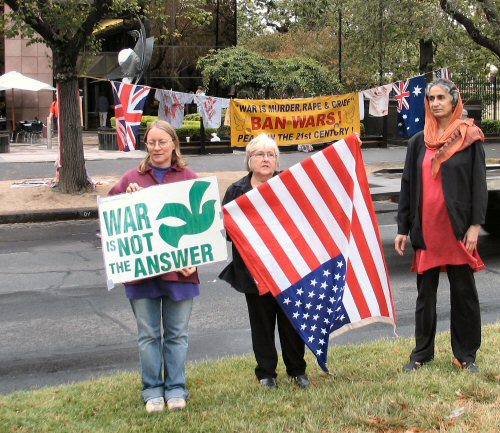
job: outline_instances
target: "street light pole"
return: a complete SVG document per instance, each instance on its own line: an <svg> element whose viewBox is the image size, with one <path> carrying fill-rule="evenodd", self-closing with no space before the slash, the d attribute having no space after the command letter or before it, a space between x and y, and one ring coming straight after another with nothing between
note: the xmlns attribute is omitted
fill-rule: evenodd
<svg viewBox="0 0 500 433"><path fill-rule="evenodd" d="M497 79L498 69L495 65L491 64L488 64L489 70L489 76L490 80L493 85L493 120L497 121Z"/></svg>
<svg viewBox="0 0 500 433"><path fill-rule="evenodd" d="M383 85L383 57L384 59L383 52L383 35L384 37L383 28L383 8L382 1L384 0L379 0L378 9L378 55L379 77L379 85Z"/></svg>
<svg viewBox="0 0 500 433"><path fill-rule="evenodd" d="M496 122L497 118L497 78L495 74L493 77L493 108L494 106L493 114L493 118Z"/></svg>
<svg viewBox="0 0 500 433"><path fill-rule="evenodd" d="M216 51L219 47L219 0L217 0L216 5L216 18L215 41L215 45Z"/></svg>
<svg viewBox="0 0 500 433"><path fill-rule="evenodd" d="M234 0L234 46L237 46L237 26L238 22L237 17L237 0Z"/></svg>
<svg viewBox="0 0 500 433"><path fill-rule="evenodd" d="M342 4L340 1L339 5L338 16L338 73L339 83L342 83Z"/></svg>

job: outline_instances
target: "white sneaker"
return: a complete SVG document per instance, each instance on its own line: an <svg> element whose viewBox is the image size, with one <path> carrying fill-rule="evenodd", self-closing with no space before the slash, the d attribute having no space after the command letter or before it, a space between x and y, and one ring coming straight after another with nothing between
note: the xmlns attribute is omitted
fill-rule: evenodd
<svg viewBox="0 0 500 433"><path fill-rule="evenodd" d="M169 411L176 411L184 409L186 406L186 400L183 398L172 398L167 401L167 406Z"/></svg>
<svg viewBox="0 0 500 433"><path fill-rule="evenodd" d="M164 410L165 405L164 398L162 397L156 397L158 398L153 398L148 400L146 403L146 412L149 413L160 412Z"/></svg>

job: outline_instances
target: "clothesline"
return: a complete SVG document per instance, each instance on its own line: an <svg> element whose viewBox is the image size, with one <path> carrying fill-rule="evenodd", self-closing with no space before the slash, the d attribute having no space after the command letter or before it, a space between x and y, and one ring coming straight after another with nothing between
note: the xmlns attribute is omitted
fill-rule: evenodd
<svg viewBox="0 0 500 433"><path fill-rule="evenodd" d="M357 93L364 92L371 89L376 88L383 86L389 85L389 84L393 85L399 81L406 81L429 74L435 74L441 71L449 71L449 67L445 67L441 68L438 68L424 74L418 74L410 77L405 80L398 80L384 84L372 87L368 89L358 90L354 90L348 93ZM87 78L92 79L97 81L118 82L113 80L85 75L79 75L80 78ZM154 87L147 85L152 90L169 90L167 89ZM293 98L278 98L281 99L295 99ZM315 95L318 96L330 96L328 95ZM186 92L183 92L175 91L181 93L190 93ZM231 98L222 98L225 99L233 99ZM244 98L247 99L252 99L250 98ZM451 74L448 72L449 76Z"/></svg>
<svg viewBox="0 0 500 433"><path fill-rule="evenodd" d="M79 75L79 78L86 78L91 79L97 81L102 81L111 83L114 82L121 83L121 81L111 80L103 78L95 77L87 75ZM163 88L159 88L148 85L144 86L147 87L151 89L152 90L170 90ZM186 93L190 94L187 92L178 92L181 93ZM226 99L232 99L230 98L223 98ZM172 90L173 92L173 89L170 89L171 91Z"/></svg>
<svg viewBox="0 0 500 433"><path fill-rule="evenodd" d="M184 116L185 105L194 101L197 105L205 128L219 128L221 124L222 109L230 107L230 99L214 97L203 94L187 93L134 84L85 76L83 77L109 82L112 88L115 105L115 113L119 148L126 151L135 149L144 106L150 91L155 89L155 99L159 101L158 118L167 121L175 128L181 127ZM393 90L396 94L395 98L398 102L398 127L401 133L412 134L422 128L424 117L424 102L425 80L423 75L418 75L404 81L399 81L360 92L360 103L367 92L370 100L369 114L376 116L384 116L388 114L389 93ZM440 69L432 72L437 75L438 71L449 76L449 69ZM364 106L360 104L359 110Z"/></svg>

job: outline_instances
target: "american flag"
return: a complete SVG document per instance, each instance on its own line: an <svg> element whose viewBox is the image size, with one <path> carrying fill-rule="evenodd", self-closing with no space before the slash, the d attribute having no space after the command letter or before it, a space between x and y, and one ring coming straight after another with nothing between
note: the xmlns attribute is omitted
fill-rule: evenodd
<svg viewBox="0 0 500 433"><path fill-rule="evenodd" d="M274 177L263 184L224 206L225 227L255 280L260 293L271 292L277 300L306 344L315 355L321 368L327 372L328 337L338 335L348 330L376 322L395 324L395 314L390 283L358 138L351 135Z"/></svg>
<svg viewBox="0 0 500 433"><path fill-rule="evenodd" d="M135 150L137 146L138 133L142 117L145 102L151 88L149 87L120 82L111 82L112 86L115 104L115 110L116 126L119 150L126 151Z"/></svg>
<svg viewBox="0 0 500 433"><path fill-rule="evenodd" d="M441 78L451 80L451 72L449 68L440 68L434 72L435 78L437 79Z"/></svg>
<svg viewBox="0 0 500 433"><path fill-rule="evenodd" d="M403 81L399 81L393 84L394 97L398 103L397 111L398 113L398 129L401 137L410 137L423 129L425 121L425 107L424 102L426 81L424 76L419 76Z"/></svg>

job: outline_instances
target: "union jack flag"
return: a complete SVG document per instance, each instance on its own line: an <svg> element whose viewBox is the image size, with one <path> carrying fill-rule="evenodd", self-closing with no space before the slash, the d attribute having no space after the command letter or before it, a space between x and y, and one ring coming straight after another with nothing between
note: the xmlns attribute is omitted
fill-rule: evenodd
<svg viewBox="0 0 500 433"><path fill-rule="evenodd" d="M327 362L329 337L338 335L348 330L376 322L383 322L395 325L395 314L390 283L358 138L351 135L274 177L265 183L225 205L223 209L226 229L255 280L261 294L271 292L283 309L301 337L316 357L321 368L328 372Z"/></svg>
<svg viewBox="0 0 500 433"><path fill-rule="evenodd" d="M408 90L409 80L405 81L406 82L400 81L396 82L393 86L393 89L395 93L395 99L397 100L398 104L397 110L400 111L404 108L409 109L409 106L407 98L410 96L410 92Z"/></svg>
<svg viewBox="0 0 500 433"><path fill-rule="evenodd" d="M410 137L424 128L425 118L425 107L424 102L426 81L424 76L419 76L403 81L399 81L393 84L393 89L395 94L395 98L398 102L397 113L398 111L398 129L401 137Z"/></svg>
<svg viewBox="0 0 500 433"><path fill-rule="evenodd" d="M137 146L137 139L145 102L151 88L150 87L135 85L127 83L112 81L112 86L115 104L115 110L116 126L118 141L118 146L121 151L126 151L135 150Z"/></svg>

